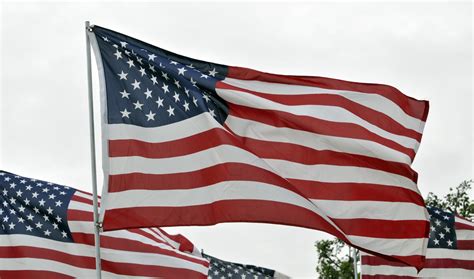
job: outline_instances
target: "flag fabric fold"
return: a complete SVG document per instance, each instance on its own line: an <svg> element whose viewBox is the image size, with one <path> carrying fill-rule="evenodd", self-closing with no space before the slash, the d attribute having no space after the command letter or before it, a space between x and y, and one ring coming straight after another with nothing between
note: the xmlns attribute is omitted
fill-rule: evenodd
<svg viewBox="0 0 474 279"><path fill-rule="evenodd" d="M416 269L398 262L385 259L365 253L362 256L362 278L368 279L411 278L474 278L474 223L466 219L449 212L436 208L427 208L430 215L430 235L426 257L423 269L418 273Z"/></svg>
<svg viewBox="0 0 474 279"><path fill-rule="evenodd" d="M20 176L8 172L0 171L0 216L1 220L0 241L0 278L92 278L96 277L92 195L70 187ZM101 261L103 278L207 278L209 262L200 256L191 254L196 249L189 240L180 235L170 235L160 228L147 228L124 230L101 233Z"/></svg>
<svg viewBox="0 0 474 279"><path fill-rule="evenodd" d="M395 258L415 266L420 266L424 257L428 232L428 218L423 200L417 188L417 173L410 167L420 143L428 111L428 102L416 100L387 85L359 83L319 77L274 75L244 68L201 61L173 53L125 35L95 25L89 33L97 61L101 85L103 157L105 177L103 219L104 230L155 226L208 225L224 222L261 222L297 226L325 231L360 249Z"/></svg>

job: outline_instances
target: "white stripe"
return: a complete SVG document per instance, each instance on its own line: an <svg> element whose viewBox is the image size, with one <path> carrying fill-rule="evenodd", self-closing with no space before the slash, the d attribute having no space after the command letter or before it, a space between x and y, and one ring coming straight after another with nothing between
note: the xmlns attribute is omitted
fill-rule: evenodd
<svg viewBox="0 0 474 279"><path fill-rule="evenodd" d="M474 278L474 270L470 270L457 268L426 268L421 270L420 273L417 273L416 269L412 267L399 267L384 265L373 266L367 265L362 265L362 275L389 275L408 276L424 278Z"/></svg>
<svg viewBox="0 0 474 279"><path fill-rule="evenodd" d="M454 249L434 248L429 248L428 250L427 248L426 258L429 259L443 259L465 260L470 260L474 261L474 250L460 250ZM373 256L367 253L363 253L363 256Z"/></svg>
<svg viewBox="0 0 474 279"><path fill-rule="evenodd" d="M367 265L362 265L362 275L390 275L407 276L411 276L416 277L417 273L416 268L412 267L404 266L399 266L379 265L375 266Z"/></svg>
<svg viewBox="0 0 474 279"><path fill-rule="evenodd" d="M375 142L365 140L332 136L321 135L305 131L268 125L260 122L244 119L229 115L224 123L235 133L240 136L269 141L291 143L311 148L317 150L329 150L333 151L366 156L392 161L410 164L411 160L409 156L401 152L397 151Z"/></svg>
<svg viewBox="0 0 474 279"><path fill-rule="evenodd" d="M92 246L83 244L64 242L57 241L28 235L19 234L15 235L0 235L0 247L24 246L35 247L54 250L60 251L68 254L73 255L95 257L95 251Z"/></svg>
<svg viewBox="0 0 474 279"><path fill-rule="evenodd" d="M456 215L455 220L456 223L461 223L472 227L473 231L474 229L474 223L458 217Z"/></svg>
<svg viewBox="0 0 474 279"><path fill-rule="evenodd" d="M208 269L204 265L196 263L183 259L175 257L162 254L154 253L145 253L130 251L114 250L101 248L101 251L105 251L101 254L101 258L118 263L138 264L142 264L146 265L185 269L192 270L199 272L207 276ZM190 255L186 255L191 258L196 258Z"/></svg>
<svg viewBox="0 0 474 279"><path fill-rule="evenodd" d="M170 238L160 231L160 229L156 228L145 228L147 229L142 229L145 231L160 239L164 241L176 249L178 249L178 251L181 245L181 244L177 242Z"/></svg>
<svg viewBox="0 0 474 279"><path fill-rule="evenodd" d="M412 138L391 133L379 127L372 124L349 111L340 107L335 106L315 105L285 105L254 95L240 91L221 89L216 89L218 95L227 101L235 104L260 109L267 109L291 113L291 114L301 116L308 116L319 119L340 123L350 123L358 125L379 136L396 142L405 147L415 150L417 150L419 145L418 141Z"/></svg>
<svg viewBox="0 0 474 279"><path fill-rule="evenodd" d="M457 240L474 240L474 230L456 230L456 234Z"/></svg>
<svg viewBox="0 0 474 279"><path fill-rule="evenodd" d="M85 199L90 200L91 202L93 201L93 197L92 194L85 193L78 191L77 191L73 194L76 196L81 197ZM99 198L98 196L98 202L102 201L101 200L100 196Z"/></svg>
<svg viewBox="0 0 474 279"><path fill-rule="evenodd" d="M91 194L87 194L79 191L77 191L73 194L79 197L81 197L91 201L93 200L93 196Z"/></svg>
<svg viewBox="0 0 474 279"><path fill-rule="evenodd" d="M416 131L422 134L425 122L418 119L407 114L395 103L383 96L376 94L360 93L362 92L340 90L326 89L308 86L283 84L279 83L273 83L258 81L250 81L227 78L222 82L235 86L246 89L263 93L282 95L301 94L329 94L338 95L387 115L395 120L405 127Z"/></svg>
<svg viewBox="0 0 474 279"><path fill-rule="evenodd" d="M0 258L0 265L2 270L8 270L13 271L17 270L21 271L25 270L38 271L47 271L54 272L77 278L96 278L96 273L95 269L91 269L81 268L70 265L60 262L51 260L30 258ZM150 277L123 275L103 271L101 272L102 278L141 278L145 279Z"/></svg>
<svg viewBox="0 0 474 279"><path fill-rule="evenodd" d="M395 239L379 238L359 236L349 235L348 237L352 243L356 243L361 247L387 255L409 256L416 255L421 255L420 247L427 247L423 243L427 242L427 239L423 238L405 239Z"/></svg>
<svg viewBox="0 0 474 279"><path fill-rule="evenodd" d="M333 218L344 219L363 218L385 220L427 220L422 207L412 203L396 202L358 201L345 201L323 200L318 200L312 199L311 201Z"/></svg>
<svg viewBox="0 0 474 279"><path fill-rule="evenodd" d="M184 138L215 128L223 128L209 113L203 113L196 116L168 125L157 127L143 127L127 124L108 124L109 140L134 139L147 142L154 142L154 143L170 141Z"/></svg>
<svg viewBox="0 0 474 279"><path fill-rule="evenodd" d="M131 190L120 192L115 192L109 193L111 202L114 206L109 209L116 208L129 208L139 206L147 207L148 206L162 206L181 207L208 204L222 200L261 200L278 202L290 204L304 208L320 214L322 213L307 199L289 190L270 184L252 181L227 181L214 184L208 186L191 189L165 190L156 191L150 190Z"/></svg>
<svg viewBox="0 0 474 279"><path fill-rule="evenodd" d="M93 212L93 206L89 204L72 200L71 200L68 207L68 210L78 210L82 211Z"/></svg>
<svg viewBox="0 0 474 279"><path fill-rule="evenodd" d="M246 150L230 145L222 145L211 148L187 155L168 158L164 158L154 159L135 156L123 157L110 157L110 175L120 174L124 174L136 172L151 174L161 174L187 172L203 169L212 166L224 163L232 162L239 163L247 163L271 171L273 170L262 160Z"/></svg>
<svg viewBox="0 0 474 279"><path fill-rule="evenodd" d="M161 243L136 233L131 232L126 230L120 230L116 231L101 232L101 236L107 236L116 238L127 239L136 241L153 246L172 251L177 252L173 247L173 246L167 243ZM70 229L72 233L83 233L93 235L94 233L94 228L91 222L79 221L69 221L68 224Z"/></svg>
<svg viewBox="0 0 474 279"><path fill-rule="evenodd" d="M307 165L299 163L276 159L264 159L270 166L278 172L281 177L292 179L298 179L333 183L342 182L367 183L372 184L378 184L390 186L396 186L411 190L418 193L417 185L411 180L403 176L379 170L361 167L348 166L322 165Z"/></svg>
<svg viewBox="0 0 474 279"><path fill-rule="evenodd" d="M429 248L431 249L427 249L427 252L426 257L432 259L442 258L446 258L462 260L469 260L474 261L474 250L462 250L454 249L434 248Z"/></svg>

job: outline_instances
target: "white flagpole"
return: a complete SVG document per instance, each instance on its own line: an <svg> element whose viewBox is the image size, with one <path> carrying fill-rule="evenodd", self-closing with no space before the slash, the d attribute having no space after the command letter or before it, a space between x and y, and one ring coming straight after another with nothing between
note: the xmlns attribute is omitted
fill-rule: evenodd
<svg viewBox="0 0 474 279"><path fill-rule="evenodd" d="M100 246L100 233L101 225L99 222L98 203L97 186L96 163L95 139L94 124L93 96L91 65L90 40L87 32L90 32L90 26L89 21L86 21L85 24L87 61L88 94L89 112L90 143L91 155L91 166L92 182L93 194L94 228L95 250L96 276L99 279L101 278L101 269Z"/></svg>
<svg viewBox="0 0 474 279"><path fill-rule="evenodd" d="M351 250L353 250L354 268L354 278L357 279L358 279L357 266L357 250L355 247Z"/></svg>

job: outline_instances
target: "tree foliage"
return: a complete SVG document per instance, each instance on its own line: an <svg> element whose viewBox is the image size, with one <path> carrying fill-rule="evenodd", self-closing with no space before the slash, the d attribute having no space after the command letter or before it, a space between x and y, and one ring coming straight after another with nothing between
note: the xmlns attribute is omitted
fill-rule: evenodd
<svg viewBox="0 0 474 279"><path fill-rule="evenodd" d="M431 192L428 195L425 201L426 205L441 208L449 211L454 212L464 217L469 218L474 217L474 199L470 199L470 191L472 187L473 180L465 180L456 187L454 188L449 188L449 193L442 198L440 198L435 194Z"/></svg>
<svg viewBox="0 0 474 279"><path fill-rule="evenodd" d="M318 264L316 270L321 278L330 279L350 279L354 278L353 259L352 255L344 254L344 250L348 252L348 247L345 243L338 239L334 239L332 240L325 240L317 241L315 244L316 249L319 256L318 259ZM359 258L357 253L356 259Z"/></svg>

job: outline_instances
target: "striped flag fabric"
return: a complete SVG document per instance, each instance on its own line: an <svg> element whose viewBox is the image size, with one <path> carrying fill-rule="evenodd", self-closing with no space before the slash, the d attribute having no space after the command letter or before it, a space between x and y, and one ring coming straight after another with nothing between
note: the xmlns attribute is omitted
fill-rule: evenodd
<svg viewBox="0 0 474 279"><path fill-rule="evenodd" d="M428 209L430 216L430 235L426 257L426 261L422 270L418 273L416 269L405 265L399 262L392 261L367 254L362 254L362 269L361 271L363 279L432 278L474 278L474 223L466 219L449 212L434 207Z"/></svg>
<svg viewBox="0 0 474 279"><path fill-rule="evenodd" d="M208 260L210 264L209 267L208 279L240 279L244 278L259 279L268 279L272 278L283 279L289 279L290 277L271 269L250 265L231 262L222 260L206 254L202 252L202 256Z"/></svg>
<svg viewBox="0 0 474 279"><path fill-rule="evenodd" d="M208 225L224 222L263 222L303 227L325 231L360 249L394 257L412 265L419 266L424 258L428 233L428 217L423 200L417 188L417 173L410 167L420 143L428 111L428 102L410 98L391 86L350 82L328 78L278 75L202 61L182 56L99 26L93 26L89 32L99 71L102 106L103 167L105 175L103 225L105 230L153 226Z"/></svg>
<svg viewBox="0 0 474 279"><path fill-rule="evenodd" d="M0 216L1 220L0 241L0 278L96 278L92 200L92 195L66 186L20 176L8 172L0 171ZM196 250L192 243L181 235L170 235L158 228L149 228L145 229L132 229L101 233L101 260L102 278L207 278L209 264L207 260L191 253Z"/></svg>

